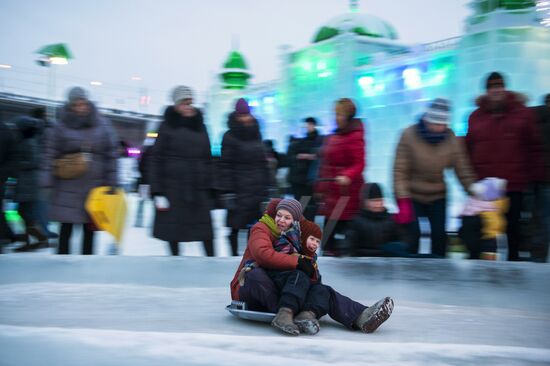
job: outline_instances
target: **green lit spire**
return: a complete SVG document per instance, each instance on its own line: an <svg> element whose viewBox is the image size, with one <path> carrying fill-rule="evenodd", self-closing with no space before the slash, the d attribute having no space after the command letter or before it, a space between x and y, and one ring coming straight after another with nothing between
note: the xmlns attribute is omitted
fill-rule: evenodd
<svg viewBox="0 0 550 366"><path fill-rule="evenodd" d="M227 59L223 65L223 69L220 76L224 84L223 87L225 89L245 89L248 83L248 79L252 76L248 71L248 69L244 57L238 51L232 50Z"/></svg>

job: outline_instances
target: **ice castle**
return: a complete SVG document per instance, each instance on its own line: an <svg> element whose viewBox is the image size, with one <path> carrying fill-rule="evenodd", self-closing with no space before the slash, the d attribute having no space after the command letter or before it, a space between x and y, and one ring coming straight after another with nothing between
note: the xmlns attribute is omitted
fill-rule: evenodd
<svg viewBox="0 0 550 366"><path fill-rule="evenodd" d="M281 76L279 80L259 84L249 83L251 75L242 54L235 50L231 52L220 73L219 83L210 89L206 110L206 116L214 153L219 151L222 136L226 129L226 116L232 109L235 99L242 96L248 99L254 114L260 121L263 137L275 140L278 150L285 150L290 135L299 135L303 119L309 115L320 119L322 132L329 133L334 127L333 104L340 97L351 97L358 104L359 116L366 122L367 158L366 180L380 182L387 188L391 188L391 173L395 147L402 129L415 122L429 100L439 96L452 100L452 127L458 136L466 133L468 116L473 111L475 98L484 92L483 80L490 71L501 71L507 76L507 88L527 94L531 104L537 104L543 94L550 92L550 1L506 0L475 0L470 3L472 14L465 21L465 32L463 36L420 45L408 45L400 42L395 27L376 16L357 12L356 2L352 2L350 12L330 19L317 30L310 45L298 50L283 50L281 57ZM452 194L460 194L453 183L455 187Z"/></svg>

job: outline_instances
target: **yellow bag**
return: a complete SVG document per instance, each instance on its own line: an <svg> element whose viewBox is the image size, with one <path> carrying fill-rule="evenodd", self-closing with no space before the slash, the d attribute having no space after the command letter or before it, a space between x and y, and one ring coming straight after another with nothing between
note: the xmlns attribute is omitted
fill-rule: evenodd
<svg viewBox="0 0 550 366"><path fill-rule="evenodd" d="M54 160L54 172L56 177L63 179L74 179L83 176L86 172L88 168L88 164L90 159L89 154L84 152L77 152L79 153L66 154L59 158Z"/></svg>
<svg viewBox="0 0 550 366"><path fill-rule="evenodd" d="M92 189L89 193L85 205L86 210L91 217L94 223L99 230L106 231L113 235L119 244L121 241L126 218L126 212L127 208L124 190L119 188L112 194L108 194L112 187L107 186L102 186Z"/></svg>

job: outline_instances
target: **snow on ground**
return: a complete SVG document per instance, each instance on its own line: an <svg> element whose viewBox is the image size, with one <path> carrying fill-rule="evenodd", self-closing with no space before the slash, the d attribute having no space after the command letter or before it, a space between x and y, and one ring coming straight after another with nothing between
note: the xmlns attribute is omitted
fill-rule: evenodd
<svg viewBox="0 0 550 366"><path fill-rule="evenodd" d="M229 302L229 282L240 258L95 256L51 256L40 254L16 255L0 255L0 365L240 365L253 362L264 365L362 365L550 365L550 302L547 285L550 274L550 266L544 264L439 260L375 259L344 259L320 258L320 265L325 281L343 293L367 305L386 295L392 295L396 304L394 314L378 331L370 335L348 330L325 316L321 321L321 332L314 336L287 337L281 334L267 324L245 321L234 317L224 309Z"/></svg>
<svg viewBox="0 0 550 366"><path fill-rule="evenodd" d="M184 257L170 257L165 243L150 237L152 214L150 202L146 206L145 228L133 227L137 198L130 195L127 228L119 256L106 256L112 240L108 234L98 232L96 256L56 256L52 248L33 253L0 255L0 365L118 365L278 365L550 365L550 359L550 264L445 260L372 258L319 258L324 281L351 298L368 305L387 295L392 296L396 305L394 314L377 332L368 335L346 329L326 316L321 321L321 332L314 336L287 337L266 324L240 320L224 310L229 301L229 283L241 258L230 257L223 210L213 211L216 258L204 258L201 243L180 243ZM73 253L80 252L80 237L73 237ZM424 241L422 251L429 250Z"/></svg>

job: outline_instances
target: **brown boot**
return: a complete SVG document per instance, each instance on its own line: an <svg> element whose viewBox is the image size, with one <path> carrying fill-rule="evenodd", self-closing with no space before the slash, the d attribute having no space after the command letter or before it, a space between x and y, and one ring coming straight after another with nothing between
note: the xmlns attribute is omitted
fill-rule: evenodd
<svg viewBox="0 0 550 366"><path fill-rule="evenodd" d="M356 327L365 333L371 333L375 331L379 326L389 318L393 310L394 305L393 301L390 297L386 297L373 305L364 310L358 318L354 322L354 326Z"/></svg>
<svg viewBox="0 0 550 366"><path fill-rule="evenodd" d="M293 311L289 308L281 307L273 320L271 324L274 327L279 329L285 333L292 335L299 335L300 333L298 326L294 323L293 316Z"/></svg>
<svg viewBox="0 0 550 366"><path fill-rule="evenodd" d="M298 327L301 333L310 334L308 335L313 335L318 333L320 329L320 325L318 320L314 312L310 311L301 311L294 319L295 323Z"/></svg>

